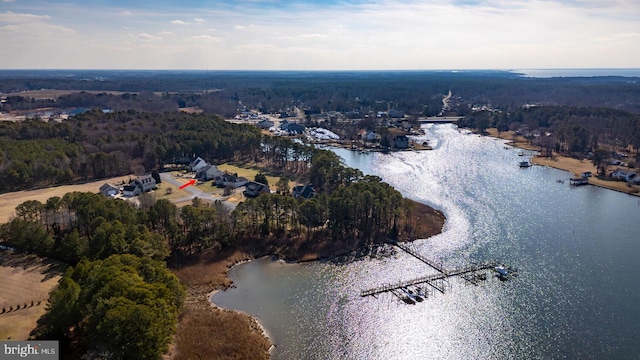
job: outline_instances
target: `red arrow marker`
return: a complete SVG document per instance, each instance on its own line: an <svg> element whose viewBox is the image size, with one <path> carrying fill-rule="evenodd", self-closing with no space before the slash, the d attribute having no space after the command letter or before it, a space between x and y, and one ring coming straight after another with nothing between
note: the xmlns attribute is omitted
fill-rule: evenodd
<svg viewBox="0 0 640 360"><path fill-rule="evenodd" d="M189 180L187 183L186 183L180 186L179 189L181 190L188 186L192 185L196 183L196 180L194 179Z"/></svg>

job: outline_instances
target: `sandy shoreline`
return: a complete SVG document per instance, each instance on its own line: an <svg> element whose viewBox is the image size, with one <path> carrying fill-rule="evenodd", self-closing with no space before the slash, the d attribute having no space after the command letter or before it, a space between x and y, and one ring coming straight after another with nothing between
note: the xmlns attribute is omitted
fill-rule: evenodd
<svg viewBox="0 0 640 360"><path fill-rule="evenodd" d="M547 166L572 173L573 177L578 177L585 172L590 172L595 175L598 171L591 161L585 159L581 160L563 156L554 153L552 157L535 156L531 159L531 163L542 166ZM635 196L640 196L640 188L637 186L631 186L625 182L612 180L612 181L600 179L594 176L589 179L589 184ZM487 129L489 136L510 141L507 145L531 151L540 151L539 147L529 145L526 140L520 137L514 137L512 132L502 132L499 137L496 128ZM618 166L610 166L606 171L613 171ZM558 179L562 181L567 179Z"/></svg>

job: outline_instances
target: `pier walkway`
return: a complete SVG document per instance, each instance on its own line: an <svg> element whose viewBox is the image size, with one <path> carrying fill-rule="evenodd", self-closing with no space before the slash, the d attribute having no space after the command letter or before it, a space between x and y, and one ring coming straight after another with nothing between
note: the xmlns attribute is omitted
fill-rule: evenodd
<svg viewBox="0 0 640 360"><path fill-rule="evenodd" d="M406 302L411 303L406 297L399 296L398 293L414 294L409 289L414 286L425 284L442 293L445 293L445 284L449 278L457 276L476 286L480 280L486 280L485 270L498 270L498 277L502 280L506 280L516 275L517 271L497 261L488 261L450 270L444 269L441 264L427 258L405 244L392 241L390 243L426 264L438 272L437 273L409 280L381 286L361 291L360 297L375 296L379 294L390 292Z"/></svg>
<svg viewBox="0 0 640 360"><path fill-rule="evenodd" d="M444 294L444 289L435 282L439 280L445 280L451 277L460 276L464 279L475 284L474 280L475 276L467 277L463 275L473 274L485 270L492 270L497 266L502 265L496 261L489 261L449 271L442 271L442 272L392 284L387 284L374 288L361 291L361 297L371 296L391 291L405 289L409 287L421 284L426 284L434 288Z"/></svg>
<svg viewBox="0 0 640 360"><path fill-rule="evenodd" d="M391 242L391 245L392 244L423 262L442 274L446 274L446 271L443 269L441 264L438 264L433 261L430 260L418 253L405 244L396 242Z"/></svg>

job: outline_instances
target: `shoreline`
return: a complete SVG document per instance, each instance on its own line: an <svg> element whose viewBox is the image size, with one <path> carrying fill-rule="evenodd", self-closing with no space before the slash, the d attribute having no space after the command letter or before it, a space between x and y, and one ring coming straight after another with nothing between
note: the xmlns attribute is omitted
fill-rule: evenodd
<svg viewBox="0 0 640 360"><path fill-rule="evenodd" d="M234 266L268 256L272 259L277 256L277 261L297 263L335 259L340 259L346 256L347 262L367 253L355 248L346 255L337 248L330 247L319 252L315 249L303 247L297 247L292 253L283 248L272 248L268 252L242 250L243 247L218 253L204 253L193 259L188 265L171 269L187 289L187 298L177 326L176 338L171 353L165 355L164 359L197 357L206 354L231 351L244 354L242 358L269 359L277 345L267 329L257 318L243 311L221 307L212 301L212 297L218 292L233 286L233 282L228 278L228 271ZM416 209L417 223L420 224L417 239L429 238L442 232L446 219L443 213L425 204L414 202L418 205ZM201 336L206 332L211 339L218 339L209 345L202 345ZM228 341L218 340L225 337Z"/></svg>
<svg viewBox="0 0 640 360"><path fill-rule="evenodd" d="M267 339L270 344L268 351L270 359L274 349L278 346L273 340L273 336L269 332L265 326L259 320L259 319L252 315L240 310L227 308L221 306L215 303L212 298L219 292L227 290L225 289L215 289L207 294L207 300L211 306L215 309L223 311L231 311L243 314L253 319L260 329L263 336ZM258 259L252 259L240 262L231 266L230 270L235 266L250 262Z"/></svg>
<svg viewBox="0 0 640 360"><path fill-rule="evenodd" d="M547 166L571 173L574 177L578 177L585 172L597 173L597 169L590 161L585 159L581 160L561 155L554 152L552 157L548 157L537 155L531 157L530 162L536 165ZM635 196L640 196L640 192L637 186L634 186L622 181L608 180L601 179L595 176L593 176L588 179L588 184L606 189L615 191ZM529 145L523 138L514 136L512 132L502 132L499 137L496 128L491 128L486 130L489 136L499 139L507 140L506 145L524 150L531 151L540 152L540 147ZM608 166L607 171L614 170L618 166Z"/></svg>

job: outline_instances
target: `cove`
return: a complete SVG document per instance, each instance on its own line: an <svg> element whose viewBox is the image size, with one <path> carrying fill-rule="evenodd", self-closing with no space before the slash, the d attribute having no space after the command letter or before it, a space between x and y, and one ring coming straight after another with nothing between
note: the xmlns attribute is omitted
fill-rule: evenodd
<svg viewBox="0 0 640 360"><path fill-rule="evenodd" d="M518 149L505 149L503 141L465 133L450 125L424 125L426 134L417 141L429 140L434 151L362 154L336 148L347 165L380 177L408 197L442 210L447 218L443 233L432 238L414 241L414 248L448 268L488 260L496 260L519 267L519 278L505 283L493 278L476 287L451 278L445 294L437 294L416 305L405 305L389 294L376 298L360 298L360 291L385 283L407 280L432 273L432 269L403 252L382 259L365 259L342 265L320 262L288 264L266 258L236 266L228 274L237 287L217 294L212 299L217 305L246 312L257 318L265 327L276 346L271 357L275 359L405 359L418 357L432 359L547 359L552 358L633 359L640 353L640 307L640 281L636 275L640 269L640 203L636 197L590 186L574 187L556 180L571 178L569 173L541 166L519 169Z"/></svg>

